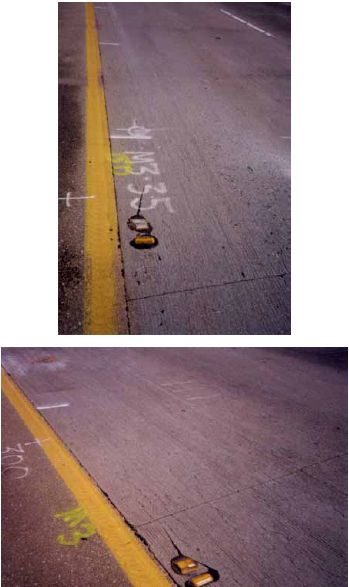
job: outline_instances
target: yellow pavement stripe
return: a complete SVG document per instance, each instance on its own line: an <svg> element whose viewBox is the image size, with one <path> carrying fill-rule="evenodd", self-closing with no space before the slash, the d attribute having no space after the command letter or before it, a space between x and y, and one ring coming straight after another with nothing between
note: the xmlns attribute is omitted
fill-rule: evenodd
<svg viewBox="0 0 349 587"><path fill-rule="evenodd" d="M74 458L51 428L28 400L10 376L2 369L2 389L6 396L35 438L41 439L48 438L41 446L49 460L84 510L100 536L113 554L118 564L122 568L130 583L135 587L170 587L172 584L123 520L120 514L114 509L88 475Z"/></svg>
<svg viewBox="0 0 349 587"><path fill-rule="evenodd" d="M86 55L87 77L85 122L86 126L86 196L95 196L85 200L85 220L84 253L85 260L84 293L84 334L118 334L116 314L117 295L116 290L116 263L119 258L116 254L118 231L115 197L105 99L101 74L101 64L96 26L93 7L93 3L86 3Z"/></svg>

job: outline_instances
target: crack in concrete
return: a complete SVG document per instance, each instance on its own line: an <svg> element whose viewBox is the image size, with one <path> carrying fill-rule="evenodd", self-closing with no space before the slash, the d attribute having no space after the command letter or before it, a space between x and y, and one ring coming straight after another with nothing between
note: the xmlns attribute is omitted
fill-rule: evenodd
<svg viewBox="0 0 349 587"><path fill-rule="evenodd" d="M261 481L254 484L239 488L232 491L219 497L215 497L209 500L203 501L199 503L153 519L141 524L136 525L138 529L158 521L195 509L204 505L208 505L214 502L225 499L235 494L239 494L247 490L260 488L270 483L276 482L302 471L307 468L338 458L338 457L347 455L347 452L342 452L327 458L326 459L305 465L278 477L272 478L265 481Z"/></svg>
<svg viewBox="0 0 349 587"><path fill-rule="evenodd" d="M132 298L128 298L128 302L143 300L151 298L159 297L181 293L191 292L199 290L219 287L223 287L227 285L234 285L242 283L246 283L255 281L259 280L277 278L282 278L291 273L287 272L283 272L285 273L256 277L247 279L235 280L237 281L224 282L220 284L210 284L196 287L192 288L186 288L182 290L176 290L167 292L163 292L158 294L152 294L147 296Z"/></svg>

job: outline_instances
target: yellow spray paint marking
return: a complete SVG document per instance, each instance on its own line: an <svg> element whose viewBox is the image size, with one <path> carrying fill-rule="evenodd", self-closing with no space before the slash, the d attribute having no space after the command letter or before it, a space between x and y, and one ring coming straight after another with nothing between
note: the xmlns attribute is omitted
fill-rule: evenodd
<svg viewBox="0 0 349 587"><path fill-rule="evenodd" d="M69 511L55 514L55 517L63 520L71 528L76 528L78 525L80 529L75 530L71 532L68 538L63 534L58 535L57 542L62 545L77 546L80 544L80 540L88 538L96 533L96 529L86 518L86 514L81 506ZM84 531L80 530L84 528Z"/></svg>
<svg viewBox="0 0 349 587"><path fill-rule="evenodd" d="M87 75L86 104L86 189L85 212L84 245L85 272L84 279L84 334L118 334L118 327L116 320L116 262L122 264L116 253L118 232L115 198L105 100L101 75L101 67L97 33L92 3L86 3L86 53Z"/></svg>
<svg viewBox="0 0 349 587"><path fill-rule="evenodd" d="M127 154L123 153L112 153L112 164L113 174L116 176L127 176L131 174L133 170L133 166L131 161Z"/></svg>
<svg viewBox="0 0 349 587"><path fill-rule="evenodd" d="M50 462L74 496L98 534L108 547L133 587L171 587L171 583L144 547L124 521L122 517L101 492L90 477L79 464L40 414L26 398L10 376L2 368L2 389L6 396L35 438L50 440L41 444L43 450Z"/></svg>

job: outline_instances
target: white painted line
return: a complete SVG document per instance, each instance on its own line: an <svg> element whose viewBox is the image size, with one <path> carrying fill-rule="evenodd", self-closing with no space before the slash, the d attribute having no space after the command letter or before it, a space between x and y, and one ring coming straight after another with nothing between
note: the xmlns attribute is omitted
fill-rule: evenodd
<svg viewBox="0 0 349 587"><path fill-rule="evenodd" d="M202 399L212 399L216 397L218 397L222 394L214 394L216 395L204 396L197 396L186 398L184 399L191 401L191 400Z"/></svg>
<svg viewBox="0 0 349 587"><path fill-rule="evenodd" d="M110 135L110 138L113 139L131 139L144 140L148 140L152 139L152 136L127 136L119 134L115 134L117 135Z"/></svg>
<svg viewBox="0 0 349 587"><path fill-rule="evenodd" d="M46 438L41 440L36 438L35 441L31 442L27 442L23 444L26 445L37 444L42 445L40 444L46 441L49 441L50 439L51 438Z"/></svg>
<svg viewBox="0 0 349 587"><path fill-rule="evenodd" d="M192 383L191 381L187 380L185 381L175 381L166 383L162 383L159 385L166 386L172 386L181 385L185 384Z"/></svg>
<svg viewBox="0 0 349 587"><path fill-rule="evenodd" d="M233 18L234 18L240 22L246 24L247 22L247 21L240 18L236 16L235 16L228 12L223 9L221 9L221 12Z"/></svg>
<svg viewBox="0 0 349 587"><path fill-rule="evenodd" d="M92 196L72 196L68 198L70 199L92 199L96 197L95 195L90 195Z"/></svg>
<svg viewBox="0 0 349 587"><path fill-rule="evenodd" d="M106 45L119 46L120 44L121 43L105 42L100 42L99 45Z"/></svg>
<svg viewBox="0 0 349 587"><path fill-rule="evenodd" d="M238 21L241 23L245 24L249 27L269 37L273 37L273 35L249 22L242 19L223 9L220 9L221 12Z"/></svg>
<svg viewBox="0 0 349 587"><path fill-rule="evenodd" d="M258 31L268 36L271 36L271 34L266 32L266 31L248 22L246 23L250 28L254 28L253 29Z"/></svg>
<svg viewBox="0 0 349 587"><path fill-rule="evenodd" d="M54 408L67 407L71 404L67 403L62 403L60 404L56 404L45 406L37 406L35 407L39 410L42 410Z"/></svg>
<svg viewBox="0 0 349 587"><path fill-rule="evenodd" d="M71 196L71 192L67 192L66 196L64 197L58 197L59 200L65 200L66 202L66 207L71 207L70 200L75 199L92 199L96 197L95 195L89 196Z"/></svg>
<svg viewBox="0 0 349 587"><path fill-rule="evenodd" d="M128 139L145 140L149 140L153 138L151 133L154 131L166 130L166 127L158 128L147 128L143 126L137 125L136 120L134 120L133 125L128 128L118 128L115 130L119 132L110 135L110 139Z"/></svg>

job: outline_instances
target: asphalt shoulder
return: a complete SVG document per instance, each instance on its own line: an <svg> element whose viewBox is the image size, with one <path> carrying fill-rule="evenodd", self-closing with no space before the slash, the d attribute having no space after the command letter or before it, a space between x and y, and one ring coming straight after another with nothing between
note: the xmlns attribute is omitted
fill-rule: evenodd
<svg viewBox="0 0 349 587"><path fill-rule="evenodd" d="M118 566L114 558L97 534L93 526L76 500L51 465L41 447L46 439L35 439L26 427L7 399L2 395L2 536L2 587L15 587L50 585L60 587L86 587L98 585L116 585L122 587L129 587L130 584Z"/></svg>

